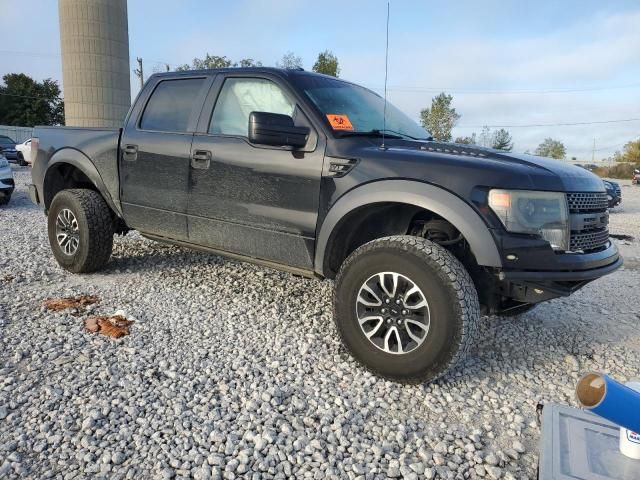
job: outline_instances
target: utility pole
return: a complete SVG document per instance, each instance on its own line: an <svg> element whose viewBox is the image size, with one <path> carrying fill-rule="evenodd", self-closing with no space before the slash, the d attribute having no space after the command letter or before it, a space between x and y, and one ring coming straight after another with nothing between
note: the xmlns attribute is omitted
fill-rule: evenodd
<svg viewBox="0 0 640 480"><path fill-rule="evenodd" d="M142 89L144 85L143 61L141 57L137 57L137 61L139 66L138 68L134 70L135 75L139 77L140 81L140 88Z"/></svg>
<svg viewBox="0 0 640 480"><path fill-rule="evenodd" d="M592 158L592 164L596 163L595 162L595 153L596 141L595 137L593 141Z"/></svg>
<svg viewBox="0 0 640 480"><path fill-rule="evenodd" d="M169 72L170 70L170 66L169 64L165 64L166 68L166 71Z"/></svg>

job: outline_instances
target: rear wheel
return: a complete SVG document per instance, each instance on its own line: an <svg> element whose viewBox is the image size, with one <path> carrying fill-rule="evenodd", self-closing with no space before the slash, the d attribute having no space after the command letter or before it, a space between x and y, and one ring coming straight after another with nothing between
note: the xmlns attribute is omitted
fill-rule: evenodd
<svg viewBox="0 0 640 480"><path fill-rule="evenodd" d="M86 273L98 270L106 264L111 256L113 241L113 223L110 210L103 198L95 191L84 189L72 189L59 192L54 198L48 213L48 232L49 240L54 256L59 264L65 269L74 273Z"/></svg>
<svg viewBox="0 0 640 480"><path fill-rule="evenodd" d="M392 236L371 241L354 251L343 264L336 280L334 300L334 317L337 328L346 347L359 362L376 374L401 382L412 383L434 380L461 363L475 339L480 315L477 293L470 277L460 262L447 250L426 239L409 236Z"/></svg>

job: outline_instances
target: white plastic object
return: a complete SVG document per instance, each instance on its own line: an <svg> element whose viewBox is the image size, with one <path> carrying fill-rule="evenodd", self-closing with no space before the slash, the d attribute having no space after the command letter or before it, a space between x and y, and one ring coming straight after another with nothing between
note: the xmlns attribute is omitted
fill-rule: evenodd
<svg viewBox="0 0 640 480"><path fill-rule="evenodd" d="M622 427L620 429L620 452L626 456L633 459L640 460L640 432L634 432ZM626 386L640 393L640 382L634 381L626 384ZM638 412L639 416L640 412Z"/></svg>

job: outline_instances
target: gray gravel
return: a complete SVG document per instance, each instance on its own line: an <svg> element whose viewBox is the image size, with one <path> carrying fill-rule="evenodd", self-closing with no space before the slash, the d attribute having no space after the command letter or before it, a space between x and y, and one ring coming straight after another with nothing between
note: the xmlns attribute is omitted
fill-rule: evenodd
<svg viewBox="0 0 640 480"><path fill-rule="evenodd" d="M502 320L490 316L483 323L483 338L464 368L431 385L404 386L381 380L359 368L340 345L331 318L331 282L301 278L264 268L147 241L135 233L118 239L106 272L80 276L63 273L49 253L44 216L27 198L28 169L16 168L17 191L9 206L0 211L0 477L65 478L381 478L514 479L535 478L539 434L535 411L536 403L552 401L574 405L573 387L581 372L592 369L608 372L623 381L640 372L640 339L638 299L640 245L637 239L619 242L630 260L624 270L588 286L569 299L554 300L519 318ZM136 321L129 336L117 341L83 332L82 320L92 314L113 314L120 309ZM640 236L640 187L623 186L624 203L611 217L612 231ZM97 295L102 300L84 312L51 313L41 307L45 298L80 294Z"/></svg>

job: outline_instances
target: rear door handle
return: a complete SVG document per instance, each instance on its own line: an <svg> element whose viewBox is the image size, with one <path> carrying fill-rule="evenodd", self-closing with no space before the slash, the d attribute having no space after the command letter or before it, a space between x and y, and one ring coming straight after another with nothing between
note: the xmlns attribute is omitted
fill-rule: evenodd
<svg viewBox="0 0 640 480"><path fill-rule="evenodd" d="M212 153L207 150L196 150L192 153L191 160L191 164L192 168L197 169L207 169L210 167L210 163L212 158Z"/></svg>
<svg viewBox="0 0 640 480"><path fill-rule="evenodd" d="M127 161L134 161L137 159L138 145L129 144L124 146L123 153L123 159Z"/></svg>

